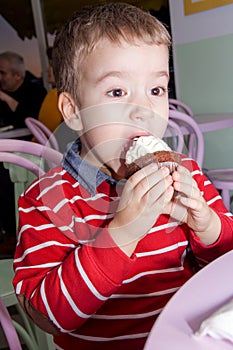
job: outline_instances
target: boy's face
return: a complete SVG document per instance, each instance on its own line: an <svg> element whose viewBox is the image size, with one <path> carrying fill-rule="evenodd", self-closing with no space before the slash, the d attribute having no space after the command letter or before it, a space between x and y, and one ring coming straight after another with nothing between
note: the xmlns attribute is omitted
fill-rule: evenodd
<svg viewBox="0 0 233 350"><path fill-rule="evenodd" d="M81 156L90 162L115 176L124 177L125 173L124 159L126 150L135 136L146 135L154 135L161 138L167 126L168 114L168 94L167 90L169 77L168 58L168 48L164 45L148 45L143 42L139 42L135 45L124 42L120 45L114 44L107 40L102 40L95 50L89 55L82 66L79 96L80 109L82 125L81 140L83 146Z"/></svg>

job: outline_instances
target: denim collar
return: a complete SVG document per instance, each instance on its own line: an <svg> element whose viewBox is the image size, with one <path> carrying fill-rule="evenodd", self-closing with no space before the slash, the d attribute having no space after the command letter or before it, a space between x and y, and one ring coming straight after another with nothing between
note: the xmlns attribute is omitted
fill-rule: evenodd
<svg viewBox="0 0 233 350"><path fill-rule="evenodd" d="M72 175L78 182L82 186L93 196L96 194L96 190L99 185L105 181L109 181L113 185L117 184L113 178L97 168L84 160L77 154L81 149L81 143L79 139L77 140L68 145L68 149L63 158L62 165L66 171Z"/></svg>

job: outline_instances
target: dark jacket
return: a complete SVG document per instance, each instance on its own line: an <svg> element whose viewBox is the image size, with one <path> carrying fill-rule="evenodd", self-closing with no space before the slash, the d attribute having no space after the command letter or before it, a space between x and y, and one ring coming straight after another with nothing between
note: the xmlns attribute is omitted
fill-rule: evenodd
<svg viewBox="0 0 233 350"><path fill-rule="evenodd" d="M27 72L23 83L17 90L13 92L3 91L13 98L19 102L19 103L14 113L5 101L0 101L0 126L12 125L16 128L25 127L24 121L26 117L32 117L37 119L41 105L47 92L42 83L41 80L32 75L30 72Z"/></svg>

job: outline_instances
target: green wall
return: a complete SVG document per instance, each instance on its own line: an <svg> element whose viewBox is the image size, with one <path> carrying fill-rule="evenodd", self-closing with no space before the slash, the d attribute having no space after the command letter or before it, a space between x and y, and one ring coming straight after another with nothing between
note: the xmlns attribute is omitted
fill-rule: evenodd
<svg viewBox="0 0 233 350"><path fill-rule="evenodd" d="M178 76L179 94L179 98L188 104L193 110L195 114L212 113L233 113L233 34L184 44L176 44L176 68ZM205 153L204 166L210 168L233 167L233 128L231 129L218 131L205 134Z"/></svg>

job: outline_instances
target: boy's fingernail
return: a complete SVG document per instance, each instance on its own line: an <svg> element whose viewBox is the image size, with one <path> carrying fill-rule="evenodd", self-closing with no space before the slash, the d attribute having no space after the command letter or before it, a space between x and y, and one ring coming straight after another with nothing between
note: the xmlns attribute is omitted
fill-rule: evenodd
<svg viewBox="0 0 233 350"><path fill-rule="evenodd" d="M171 176L168 176L168 181L170 184L173 183L173 180Z"/></svg>
<svg viewBox="0 0 233 350"><path fill-rule="evenodd" d="M170 171L169 170L167 167L162 167L164 168L160 168L162 169L163 175L168 175Z"/></svg>

